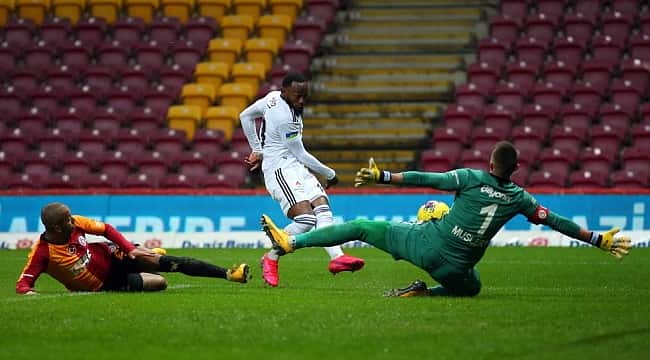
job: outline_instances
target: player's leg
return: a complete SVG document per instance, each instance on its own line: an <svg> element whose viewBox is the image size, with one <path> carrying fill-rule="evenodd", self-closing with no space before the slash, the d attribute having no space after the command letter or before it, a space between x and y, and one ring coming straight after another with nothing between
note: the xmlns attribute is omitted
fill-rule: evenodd
<svg viewBox="0 0 650 360"><path fill-rule="evenodd" d="M330 261L328 265L328 270L333 274L345 271L349 271L353 272L362 269L365 264L363 259L344 254L344 253L340 245L324 248L330 257ZM324 191L313 175L312 177L316 181L316 185L312 191L316 193L315 199L311 202L317 221L316 229L321 229L333 225L333 214L329 205L329 201Z"/></svg>
<svg viewBox="0 0 650 360"><path fill-rule="evenodd" d="M429 296L444 296L467 297L472 297L479 294L482 287L478 270L474 268L467 270L459 270L451 266L444 266L433 271L431 275L440 285L429 288Z"/></svg>
<svg viewBox="0 0 650 360"><path fill-rule="evenodd" d="M285 169L277 169L271 173L265 174L265 183L267 190L275 201L277 201L281 207L283 212L292 222L285 227L283 230L292 235L303 233L309 231L315 226L317 221L308 198L305 192L305 187L303 179L302 171L307 171L302 167L290 167ZM279 282L279 255L277 249L272 249L262 257L261 261L263 276L263 280L268 284L275 287Z"/></svg>
<svg viewBox="0 0 650 360"><path fill-rule="evenodd" d="M137 268L139 272L179 272L189 276L220 278L235 282L246 283L249 276L249 266L244 263L234 266L228 269L197 259L188 257L181 257L166 255L153 254L152 256L140 257L136 259Z"/></svg>
<svg viewBox="0 0 650 360"><path fill-rule="evenodd" d="M168 284L166 279L162 276L158 274L150 273L146 273L135 273L129 274L128 282L129 286L132 291L138 291L137 288L140 291L161 291L166 289Z"/></svg>

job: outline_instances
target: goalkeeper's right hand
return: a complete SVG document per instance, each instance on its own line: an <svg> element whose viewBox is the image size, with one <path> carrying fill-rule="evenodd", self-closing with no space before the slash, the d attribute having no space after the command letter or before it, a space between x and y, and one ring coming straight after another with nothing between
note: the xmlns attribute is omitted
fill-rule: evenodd
<svg viewBox="0 0 650 360"><path fill-rule="evenodd" d="M602 250L607 251L611 254L617 258L621 259L625 256L629 254L629 250L631 246L631 240L629 236L621 236L615 237L615 234L620 231L620 227L614 227L608 231L599 235L600 239L599 246Z"/></svg>
<svg viewBox="0 0 650 360"><path fill-rule="evenodd" d="M380 170L376 164L373 158L371 157L368 164L368 168L362 168L356 173L354 186L357 187L370 183L375 183L386 184L390 183L391 179L391 174L390 171Z"/></svg>

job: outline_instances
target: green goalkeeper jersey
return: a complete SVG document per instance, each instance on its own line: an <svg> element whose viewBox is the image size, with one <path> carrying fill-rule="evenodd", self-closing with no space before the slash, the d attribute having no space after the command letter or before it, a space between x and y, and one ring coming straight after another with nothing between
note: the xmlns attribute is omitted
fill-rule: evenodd
<svg viewBox="0 0 650 360"><path fill-rule="evenodd" d="M511 181L500 179L484 171L464 168L442 173L404 172L403 185L429 186L441 190L455 190L456 194L453 205L449 213L440 220L431 225L443 240L440 249L441 253L450 263L463 267L471 267L478 262L483 255L492 238L504 224L517 214L522 214L528 217L534 216L538 205L537 201L526 191Z"/></svg>

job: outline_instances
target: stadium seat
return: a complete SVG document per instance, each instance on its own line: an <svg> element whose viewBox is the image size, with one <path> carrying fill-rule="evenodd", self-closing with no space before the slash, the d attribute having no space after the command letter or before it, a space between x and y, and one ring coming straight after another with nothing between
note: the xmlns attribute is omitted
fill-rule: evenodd
<svg viewBox="0 0 650 360"><path fill-rule="evenodd" d="M168 123L170 128L175 129L184 130L190 140L194 138L194 134L202 119L203 110L200 106L192 105L179 105L175 106L171 106L168 111L167 116Z"/></svg>
<svg viewBox="0 0 650 360"><path fill-rule="evenodd" d="M558 20L562 18L566 10L565 7L567 1L561 0L537 0L537 12L543 14L557 22Z"/></svg>
<svg viewBox="0 0 650 360"><path fill-rule="evenodd" d="M625 134L629 126L631 119L635 114L637 108L629 109L629 111L617 104L608 104L603 104L599 110L598 115L600 119L602 124L611 126L613 130L618 133Z"/></svg>
<svg viewBox="0 0 650 360"><path fill-rule="evenodd" d="M581 62L587 45L585 40L579 40L571 36L565 37L556 37L556 38L552 47L554 55L554 61L561 62L564 64L577 64Z"/></svg>
<svg viewBox="0 0 650 360"><path fill-rule="evenodd" d="M630 170L626 169L622 169L613 173L611 177L612 186L619 189L629 189L648 188L648 178L647 173L640 171Z"/></svg>
<svg viewBox="0 0 650 360"><path fill-rule="evenodd" d="M466 108L470 108L474 111L482 112L482 110L485 106L486 101L485 97L487 93L484 89L480 89L474 84L471 83L467 84L458 85L455 90L455 103Z"/></svg>
<svg viewBox="0 0 650 360"><path fill-rule="evenodd" d="M115 150L120 152L124 155L126 159L132 159L146 152L148 141L144 134L141 133L134 129L120 129L120 131L114 136Z"/></svg>
<svg viewBox="0 0 650 360"><path fill-rule="evenodd" d="M166 159L173 161L181 155L184 150L188 137L186 132L181 129L175 129L171 128L169 129L162 129L157 133L153 134L151 142L152 141L154 151L158 151Z"/></svg>
<svg viewBox="0 0 650 360"><path fill-rule="evenodd" d="M172 162L172 159L157 151L140 154L134 161L134 166L138 174L144 174L149 177L158 178L162 178L167 175Z"/></svg>
<svg viewBox="0 0 650 360"><path fill-rule="evenodd" d="M204 54L204 49L202 45L196 44L190 40L178 42L170 49L170 57L172 62L182 68L191 72L201 60Z"/></svg>
<svg viewBox="0 0 650 360"><path fill-rule="evenodd" d="M508 82L509 84L513 84L515 88L522 90L524 94L528 94L535 84L539 67L539 66L523 61L518 61L520 62L508 64L506 70Z"/></svg>
<svg viewBox="0 0 650 360"><path fill-rule="evenodd" d="M580 128L562 125L557 125L551 129L550 139L553 149L550 150L557 150L563 152L568 151L577 153L581 146L584 140L588 139L588 128ZM562 154L563 156L567 154Z"/></svg>
<svg viewBox="0 0 650 360"><path fill-rule="evenodd" d="M306 7L308 15L311 16L322 19L324 20L327 26L332 25L335 18L336 12L339 6L339 0L306 0Z"/></svg>
<svg viewBox="0 0 650 360"><path fill-rule="evenodd" d="M181 23L186 23L192 14L193 13L196 1L194 0L161 0L161 6L163 14L167 17L174 17L180 20Z"/></svg>
<svg viewBox="0 0 650 360"><path fill-rule="evenodd" d="M272 15L273 14L285 15L289 17L291 23L295 20L299 13L303 5L303 0L268 0Z"/></svg>
<svg viewBox="0 0 650 360"><path fill-rule="evenodd" d="M107 92L105 97L107 106L114 108L117 113L121 115L125 115L129 113L134 110L140 101L141 97L131 89L128 86L123 85L116 87L111 89Z"/></svg>
<svg viewBox="0 0 650 360"><path fill-rule="evenodd" d="M72 24L76 24L83 14L86 8L87 0L52 0L52 9L55 16L59 18L67 18Z"/></svg>
<svg viewBox="0 0 650 360"><path fill-rule="evenodd" d="M51 68L46 72L47 84L64 93L69 93L72 89L76 88L76 84L80 79L80 72L76 69L71 68L65 64L61 66L56 66Z"/></svg>
<svg viewBox="0 0 650 360"><path fill-rule="evenodd" d="M561 108L564 95L566 93L566 89L560 86L550 82L544 83L537 83L533 88L530 94L534 104L538 105L552 113L557 113Z"/></svg>
<svg viewBox="0 0 650 360"><path fill-rule="evenodd" d="M61 103L63 99L63 95L53 87L49 85L46 85L41 87L34 92L30 93L29 96L31 100L31 106L37 108L47 113L54 114L58 110Z"/></svg>
<svg viewBox="0 0 650 360"><path fill-rule="evenodd" d="M45 20L43 24L39 27L40 40L53 47L56 48L64 44L67 40L71 31L71 27L70 20L66 18L53 17Z"/></svg>
<svg viewBox="0 0 650 360"><path fill-rule="evenodd" d="M4 74L8 73L16 67L22 52L18 48L11 46L8 42L4 41L0 45L0 69Z"/></svg>
<svg viewBox="0 0 650 360"><path fill-rule="evenodd" d="M84 188L120 188L127 175L123 177L116 176L106 173L100 173L98 174L91 174L83 178L80 182L80 186Z"/></svg>
<svg viewBox="0 0 650 360"><path fill-rule="evenodd" d="M529 5L527 0L502 0L499 4L499 13L505 16L513 18L524 18L528 15L529 11Z"/></svg>
<svg viewBox="0 0 650 360"><path fill-rule="evenodd" d="M5 155L13 159L21 159L25 157L29 150L29 147L32 141L32 137L30 134L26 134L19 128L15 128L10 132L0 135L0 150L5 153Z"/></svg>
<svg viewBox="0 0 650 360"><path fill-rule="evenodd" d="M44 179L48 178L53 171L53 167L57 166L58 158L44 151L29 152L22 162L22 173L26 174L33 178L38 178L40 182Z"/></svg>
<svg viewBox="0 0 650 360"><path fill-rule="evenodd" d="M544 80L546 83L550 83L559 88L565 91L573 86L577 72L577 68L575 64L568 63L561 61L555 61L557 62L546 63L543 68Z"/></svg>
<svg viewBox="0 0 650 360"><path fill-rule="evenodd" d="M527 93L525 90L518 87L513 83L508 82L497 85L495 89L493 94L495 103L500 105L516 114L520 112L524 104L526 97Z"/></svg>
<svg viewBox="0 0 650 360"><path fill-rule="evenodd" d="M76 108L80 111L84 113L91 113L95 112L100 95L88 86L83 86L79 88L74 89L66 94L68 99L68 105Z"/></svg>
<svg viewBox="0 0 650 360"><path fill-rule="evenodd" d="M257 22L263 12L266 8L267 4L267 0L233 0L233 6L236 14L241 15L246 15L251 17L254 22Z"/></svg>
<svg viewBox="0 0 650 360"><path fill-rule="evenodd" d="M123 44L116 40L110 42L106 42L98 45L96 53L98 63L103 65L108 66L115 68L123 68L127 66L129 61L130 54L130 50L128 49L126 44Z"/></svg>
<svg viewBox="0 0 650 360"><path fill-rule="evenodd" d="M230 39L236 39L242 42L247 40L254 27L255 19L249 15L229 15L222 18L221 24L222 37Z"/></svg>
<svg viewBox="0 0 650 360"><path fill-rule="evenodd" d="M297 40L301 40L306 43L310 44L314 49L318 48L323 40L326 29L326 24L324 20L313 16L305 16L297 19L294 24L293 27L292 37Z"/></svg>
<svg viewBox="0 0 650 360"><path fill-rule="evenodd" d="M490 151L488 151L477 149L466 149L461 152L461 155L459 161L462 167L475 169L488 170Z"/></svg>
<svg viewBox="0 0 650 360"><path fill-rule="evenodd" d="M131 48L141 40L145 31L145 24L142 17L121 17L112 25L112 39L118 42L127 48ZM125 5L128 10L130 4L127 0Z"/></svg>
<svg viewBox="0 0 650 360"><path fill-rule="evenodd" d="M141 19L144 24L150 24L152 23L157 11L160 6L160 0L125 0L125 10L129 17Z"/></svg>
<svg viewBox="0 0 650 360"><path fill-rule="evenodd" d="M10 85L18 91L26 94L37 90L39 86L43 79L43 76L35 69L18 68L18 69L9 74Z"/></svg>
<svg viewBox="0 0 650 360"><path fill-rule="evenodd" d="M209 60L212 62L224 62L230 66L232 66L238 59L242 51L243 41L237 39L221 38L211 39L209 43L208 54Z"/></svg>
<svg viewBox="0 0 650 360"><path fill-rule="evenodd" d="M193 69L188 67L182 67L177 64L174 64L170 66L166 66L166 65L159 69L158 74L158 78L160 85L162 85L174 96L179 93L184 85L190 82L192 74Z"/></svg>
<svg viewBox="0 0 650 360"><path fill-rule="evenodd" d="M590 82L583 83L576 83L571 90L571 97L573 103L587 106L587 105L594 104L597 106L602 103L604 95L603 88L594 85Z"/></svg>
<svg viewBox="0 0 650 360"><path fill-rule="evenodd" d="M278 42L272 38L256 38L247 40L244 44L244 50L246 54L247 63L260 63L263 67L263 71L264 73L268 72L273 64L274 59L278 51Z"/></svg>
<svg viewBox="0 0 650 360"><path fill-rule="evenodd" d="M121 80L120 84L126 86L139 96L142 96L149 87L150 87L149 80L151 76L151 72L147 72L144 68L136 64L136 65L129 67L122 68L119 76Z"/></svg>
<svg viewBox="0 0 650 360"><path fill-rule="evenodd" d="M200 187L198 180L198 176L187 175L182 173L180 174L169 174L163 177L159 185L161 188L180 189L189 189L196 188Z"/></svg>
<svg viewBox="0 0 650 360"><path fill-rule="evenodd" d="M220 102L222 106L231 106L236 108L240 111L246 108L255 95L255 93L252 88L247 84L231 83L227 83L222 85L219 92L220 94Z"/></svg>
<svg viewBox="0 0 650 360"><path fill-rule="evenodd" d="M151 41L149 42L141 42L136 45L134 49L134 59L137 64L148 70L155 72L162 68L165 63L166 48L161 47L157 41Z"/></svg>
<svg viewBox="0 0 650 360"><path fill-rule="evenodd" d="M104 153L106 152L107 148L107 144L109 144L112 138L105 136L107 135L97 129L86 129L81 131L77 138L77 150L83 152L87 156L99 160Z"/></svg>
<svg viewBox="0 0 650 360"><path fill-rule="evenodd" d="M199 128L195 133L192 145L192 151L200 153L202 157L213 161L222 151L225 139L223 131L206 128Z"/></svg>
<svg viewBox="0 0 650 360"><path fill-rule="evenodd" d="M586 17L590 19L596 19L602 10L605 0L575 0L573 6L574 4L574 10L576 14L579 13L583 14Z"/></svg>
<svg viewBox="0 0 650 360"><path fill-rule="evenodd" d="M216 21L221 22L222 18L229 12L232 4L232 0L197 0L197 4L198 12L201 16L214 18Z"/></svg>
<svg viewBox="0 0 650 360"><path fill-rule="evenodd" d="M277 14L274 13L261 16L258 21L257 24L259 35L262 38L274 39L278 46L282 46L292 28L292 19L289 15Z"/></svg>
<svg viewBox="0 0 650 360"><path fill-rule="evenodd" d="M647 12L640 14L639 25L640 29L640 33L645 34L650 34L650 12Z"/></svg>
<svg viewBox="0 0 650 360"><path fill-rule="evenodd" d="M239 114L240 110L237 108L229 106L216 106L207 108L204 118L205 118L205 127L208 129L218 130L222 133L224 138L229 142L232 138L233 130L239 122Z"/></svg>
<svg viewBox="0 0 650 360"><path fill-rule="evenodd" d="M471 128L445 128L439 127L434 129L433 134L433 141L434 149L451 154L460 154L464 145L468 143L471 130Z"/></svg>
<svg viewBox="0 0 650 360"><path fill-rule="evenodd" d="M233 65L232 72L232 82L239 84L247 84L251 87L252 91L256 94L258 90L260 81L263 81L266 76L264 65L260 63L256 62L247 62L245 63L237 63Z"/></svg>
<svg viewBox="0 0 650 360"><path fill-rule="evenodd" d="M91 49L81 42L77 40L78 41L68 42L60 47L60 59L61 65L66 65L73 69L82 69L91 64L92 60L92 54Z"/></svg>
<svg viewBox="0 0 650 360"><path fill-rule="evenodd" d="M531 173L528 178L528 186L531 187L554 187L552 188L565 187L568 173L568 170L562 171L563 170L558 170L554 172L547 170L538 170Z"/></svg>
<svg viewBox="0 0 650 360"><path fill-rule="evenodd" d="M88 7L91 15L98 18L100 17L104 19L108 24L112 24L118 19L122 9L123 4L122 0L88 0Z"/></svg>
<svg viewBox="0 0 650 360"><path fill-rule="evenodd" d="M191 83L183 86L180 97L184 105L195 105L200 107L202 113L207 108L213 104L217 96L217 91L213 85L207 84Z"/></svg>
<svg viewBox="0 0 650 360"><path fill-rule="evenodd" d="M67 174L73 178L78 178L89 175L93 171L94 165L92 159L88 158L83 151L79 151L75 152L69 152L64 155L61 161L61 172Z"/></svg>
<svg viewBox="0 0 650 360"><path fill-rule="evenodd" d="M624 15L632 18L640 13L640 0L617 0L615 1L611 1L611 7L614 12L619 12Z"/></svg>
<svg viewBox="0 0 650 360"><path fill-rule="evenodd" d="M619 63L623 53L624 47L624 43L620 43L618 42L610 36L606 35L597 35L592 38L591 47L591 52L594 60L591 61L598 61L599 65L606 65L608 70L610 71ZM583 70L585 65L583 64Z"/></svg>
<svg viewBox="0 0 650 360"><path fill-rule="evenodd" d="M178 18L165 16L163 17L155 17L149 27L149 38L150 42L155 42L157 46L167 47L174 44L180 37L181 29L181 24Z"/></svg>
<svg viewBox="0 0 650 360"><path fill-rule="evenodd" d="M471 83L489 93L493 91L501 75L499 71L493 66L486 62L477 62L470 64L467 68L467 83Z"/></svg>
<svg viewBox="0 0 650 360"><path fill-rule="evenodd" d="M633 26L635 14L631 15L626 15L615 10L614 12L606 13L602 14L600 20L601 30L602 34L611 38L613 42L620 44L625 44ZM616 3L617 1L612 2Z"/></svg>
<svg viewBox="0 0 650 360"><path fill-rule="evenodd" d="M200 62L196 67L194 74L197 83L201 83L212 84L215 88L219 88L224 83L229 80L230 76L230 68L228 64L223 62Z"/></svg>
<svg viewBox="0 0 650 360"><path fill-rule="evenodd" d="M446 127L452 128L456 128L469 129L473 128L475 120L482 115L471 108L467 108L461 105L451 104L446 107L443 117Z"/></svg>
<svg viewBox="0 0 650 360"><path fill-rule="evenodd" d="M160 183L162 179L161 178L145 174L137 173L133 174L130 174L123 183L121 187L128 188L158 188Z"/></svg>
<svg viewBox="0 0 650 360"><path fill-rule="evenodd" d="M435 172L445 172L456 168L457 163L460 153L448 153L438 150L432 150L426 150L421 153L420 159L420 166L422 171Z"/></svg>
<svg viewBox="0 0 650 360"><path fill-rule="evenodd" d="M631 130L632 140L633 138L635 148L644 149L650 153L650 124L646 123L644 124L639 124L635 125Z"/></svg>
<svg viewBox="0 0 650 360"><path fill-rule="evenodd" d="M489 37L480 40L478 47L478 57L479 63L489 63L497 72L507 61L509 46L510 45L497 38Z"/></svg>
<svg viewBox="0 0 650 360"><path fill-rule="evenodd" d="M154 111L150 108L146 107L138 107L134 109L134 110L127 114L127 123L129 127L137 130L142 133L149 133L158 132L158 130L166 124L164 117Z"/></svg>
<svg viewBox="0 0 650 360"><path fill-rule="evenodd" d="M511 128L501 128L503 127L496 128L485 126L480 126L474 128L471 135L470 142L472 145L472 149L477 150L484 152L490 152L499 141L508 140L510 136L510 132Z"/></svg>
<svg viewBox="0 0 650 360"><path fill-rule="evenodd" d="M154 113L162 115L166 114L169 107L178 97L178 92L164 85L159 85L154 88L146 92L143 97L145 107L149 107Z"/></svg>
<svg viewBox="0 0 650 360"><path fill-rule="evenodd" d="M113 86L114 80L115 75L112 67L101 65L90 65L85 68L83 75L83 79L84 85L86 85L94 92L98 92L100 96L104 96Z"/></svg>
<svg viewBox="0 0 650 360"><path fill-rule="evenodd" d="M557 20L550 17L545 14L540 12L541 13L532 14L527 16L524 26L526 29L526 35L530 38L535 38L539 42L543 44L545 48L555 37L555 29L558 27Z"/></svg>
<svg viewBox="0 0 650 360"><path fill-rule="evenodd" d="M41 178L35 177L25 173L15 173L10 176L5 183L6 188L14 190L15 189L27 188L30 189L37 189L42 187L42 183Z"/></svg>
<svg viewBox="0 0 650 360"><path fill-rule="evenodd" d="M629 54L630 58L648 62L650 59L650 34L645 33L643 34L636 34L631 36L629 40Z"/></svg>
<svg viewBox="0 0 650 360"><path fill-rule="evenodd" d="M100 161L100 171L110 177L117 179L126 179L129 175L131 171L132 167L132 157L120 151L116 151L107 154Z"/></svg>
<svg viewBox="0 0 650 360"><path fill-rule="evenodd" d="M516 41L514 48L517 58L520 63L522 62L527 64L536 70L545 60L546 54L547 44L543 43L532 37L521 38Z"/></svg>
<svg viewBox="0 0 650 360"><path fill-rule="evenodd" d="M98 130L107 136L112 137L117 136L120 131L122 121L123 117L118 111L111 107L107 107L102 109L95 112L91 115L91 120L92 128Z"/></svg>
<svg viewBox="0 0 650 360"><path fill-rule="evenodd" d="M622 108L631 109L637 109L642 101L642 94L641 90L633 86L631 81L626 80L618 79L613 81L610 87L610 100L612 103L620 105Z"/></svg>
<svg viewBox="0 0 650 360"><path fill-rule="evenodd" d="M48 15L51 6L50 0L15 0L15 7L16 15L21 18L32 20L35 24L40 25Z"/></svg>
<svg viewBox="0 0 650 360"><path fill-rule="evenodd" d="M0 178L4 179L8 179L9 177L13 176L15 169L16 164L14 159L12 159L9 155L4 152L0 150Z"/></svg>
<svg viewBox="0 0 650 360"><path fill-rule="evenodd" d="M84 46L94 48L103 43L108 29L107 21L104 18L98 17L81 18L76 24L73 29L77 41L80 41Z"/></svg>
<svg viewBox="0 0 650 360"><path fill-rule="evenodd" d="M627 59L622 61L620 65L621 79L626 82L627 82L641 93L646 93L650 88L650 67L644 65L644 63L638 59Z"/></svg>
<svg viewBox="0 0 650 360"><path fill-rule="evenodd" d="M214 18L202 16L197 17L191 17L184 26L185 38L198 46L202 53L207 46L210 40L215 37L216 32L217 34L218 25Z"/></svg>
<svg viewBox="0 0 650 360"><path fill-rule="evenodd" d="M589 128L593 122L596 114L597 104L586 103L584 104L574 102L564 105L560 111L561 124L565 126L569 126L574 128L585 129Z"/></svg>
<svg viewBox="0 0 650 360"><path fill-rule="evenodd" d="M509 133L512 128L515 121L515 115L510 109L506 107L501 104L497 104L488 106L484 109L483 116L483 125L487 128L496 128L505 130Z"/></svg>
<svg viewBox="0 0 650 360"><path fill-rule="evenodd" d="M497 15L490 20L489 27L489 32L491 37L497 39L505 44L512 45L519 36L520 23L514 18L506 16L501 16Z"/></svg>
<svg viewBox="0 0 650 360"><path fill-rule="evenodd" d="M605 152L609 153L614 154L618 153L622 142L623 142L625 135L625 131L617 131L612 127L603 123L598 125L592 126L591 131L591 142L592 146L600 148Z"/></svg>
<svg viewBox="0 0 650 360"><path fill-rule="evenodd" d="M32 20L21 18L16 19L11 19L4 28L4 41L8 43L9 46L22 50L32 43L32 39L36 31L36 26Z"/></svg>
<svg viewBox="0 0 650 360"><path fill-rule="evenodd" d="M85 117L78 113L74 107L70 108L66 107L55 112L50 112L54 114L54 121L55 127L59 129L64 133L71 134L74 138L78 138L82 133L86 124L86 120Z"/></svg>
<svg viewBox="0 0 650 360"><path fill-rule="evenodd" d="M312 57L315 55L315 50L312 45L301 40L296 40L287 42L281 47L282 58L282 62L291 66L303 74L308 72Z"/></svg>
<svg viewBox="0 0 650 360"><path fill-rule="evenodd" d="M570 174L569 181L570 186L577 187L606 187L608 184L608 172L601 171L595 170L576 170Z"/></svg>
<svg viewBox="0 0 650 360"><path fill-rule="evenodd" d="M587 147L583 149L579 155L578 161L581 165L581 169L584 171L588 171L609 174L610 169L617 159L618 149L613 152L609 152L602 148L597 146L593 147Z"/></svg>
<svg viewBox="0 0 650 360"><path fill-rule="evenodd" d="M14 116L14 120L19 128L24 132L33 136L38 136L46 131L50 124L50 114L38 108L33 107L19 112Z"/></svg>
<svg viewBox="0 0 650 360"><path fill-rule="evenodd" d="M588 42L591 38L595 28L595 23L588 17L579 12L573 14L567 14L564 19L564 30L565 36L574 38L578 41L584 42Z"/></svg>

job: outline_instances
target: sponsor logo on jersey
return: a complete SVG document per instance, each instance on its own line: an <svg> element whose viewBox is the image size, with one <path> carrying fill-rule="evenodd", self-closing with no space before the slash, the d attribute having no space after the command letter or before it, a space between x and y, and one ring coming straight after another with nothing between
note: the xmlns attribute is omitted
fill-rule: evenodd
<svg viewBox="0 0 650 360"><path fill-rule="evenodd" d="M293 131L295 132L290 132L285 134L287 140L288 139L292 139L297 137L299 133L298 131Z"/></svg>
<svg viewBox="0 0 650 360"><path fill-rule="evenodd" d="M481 193L486 193L490 198L494 198L501 199L507 202L511 202L511 197L501 192L496 190L490 186L489 185L485 185L480 188Z"/></svg>

